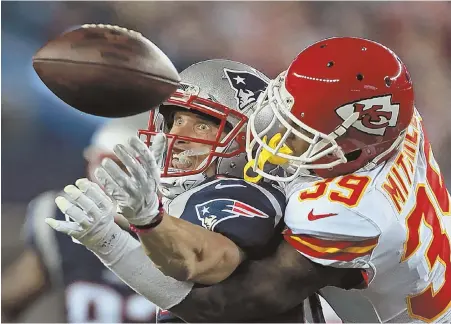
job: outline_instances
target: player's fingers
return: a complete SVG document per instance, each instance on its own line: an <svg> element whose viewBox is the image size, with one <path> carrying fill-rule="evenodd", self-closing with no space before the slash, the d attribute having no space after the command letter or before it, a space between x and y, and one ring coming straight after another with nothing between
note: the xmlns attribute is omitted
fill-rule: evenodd
<svg viewBox="0 0 451 324"><path fill-rule="evenodd" d="M126 204L130 197L128 193L116 183L114 179L110 176L108 172L101 166L94 171L94 175L106 193L120 204Z"/></svg>
<svg viewBox="0 0 451 324"><path fill-rule="evenodd" d="M90 227L91 223L89 218L87 214L84 212L78 207L64 197L60 196L56 197L55 202L57 206L63 214L67 215L69 217L74 221L78 223L81 227L85 229Z"/></svg>
<svg viewBox="0 0 451 324"><path fill-rule="evenodd" d="M46 217L45 222L56 231L61 232L70 236L78 237L82 233L83 229L79 224L75 222L59 221L52 218L47 218Z"/></svg>
<svg viewBox="0 0 451 324"><path fill-rule="evenodd" d="M98 184L92 182L85 178L81 178L83 179L78 179L75 183L80 190L88 197L102 210L106 212L111 212L111 210L116 208L115 204L110 197L108 197Z"/></svg>
<svg viewBox="0 0 451 324"><path fill-rule="evenodd" d="M152 151L155 158L155 160L159 168L161 168L162 164L163 158L166 152L167 141L166 137L164 133L158 133L154 138L152 142Z"/></svg>
<svg viewBox="0 0 451 324"><path fill-rule="evenodd" d="M156 191L160 183L160 176L161 170L156 161L152 151L148 148L146 144L136 137L129 138L129 144L131 148L139 159L146 170L147 178L145 182L147 186L142 186L148 190L147 195Z"/></svg>
<svg viewBox="0 0 451 324"><path fill-rule="evenodd" d="M102 212L98 207L95 201L94 201L89 197L84 194L80 189L72 185L69 185L64 188L64 192L69 196L71 200L77 204L85 213L93 219L98 219L102 217Z"/></svg>
<svg viewBox="0 0 451 324"><path fill-rule="evenodd" d="M148 148L146 144L136 137L129 138L129 143L130 147L134 149L142 160L142 162L149 176L153 177L157 181L159 182L160 174L160 167L157 162L156 155ZM155 139L159 138L158 139L157 148L158 152L157 153L159 158L161 159L164 152L164 146L162 142L162 138L159 134L155 136L153 143L155 143ZM163 139L165 142L165 138L163 134Z"/></svg>
<svg viewBox="0 0 451 324"><path fill-rule="evenodd" d="M134 157L135 153L132 149L129 149L122 145L120 143L114 147L114 152L116 155L125 166L130 173L135 179L136 181L144 187L144 185L147 181L148 177L146 171L141 163Z"/></svg>
<svg viewBox="0 0 451 324"><path fill-rule="evenodd" d="M108 158L102 159L101 167L109 176L104 177L110 182L110 186L114 186L115 184L129 195L133 197L139 195L139 191L132 178L131 178L112 160Z"/></svg>

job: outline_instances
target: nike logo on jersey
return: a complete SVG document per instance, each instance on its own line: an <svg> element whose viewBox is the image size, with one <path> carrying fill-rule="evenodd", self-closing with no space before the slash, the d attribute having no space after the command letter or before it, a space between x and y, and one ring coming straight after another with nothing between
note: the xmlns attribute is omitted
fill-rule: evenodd
<svg viewBox="0 0 451 324"><path fill-rule="evenodd" d="M244 185L240 184L236 184L224 185L220 183L218 183L215 187L215 189L220 189L232 187L247 187Z"/></svg>
<svg viewBox="0 0 451 324"><path fill-rule="evenodd" d="M320 219L329 217L339 215L336 213L318 214L313 214L313 209L309 212L308 216L308 220L310 221L314 221Z"/></svg>

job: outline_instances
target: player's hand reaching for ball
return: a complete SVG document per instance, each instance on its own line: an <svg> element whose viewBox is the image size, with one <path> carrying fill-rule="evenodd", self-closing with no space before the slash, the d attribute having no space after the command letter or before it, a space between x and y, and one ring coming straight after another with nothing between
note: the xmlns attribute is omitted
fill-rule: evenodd
<svg viewBox="0 0 451 324"><path fill-rule="evenodd" d="M61 211L73 221L61 221L50 218L45 219L46 223L54 229L70 236L97 254L108 254L112 252L110 247L121 245L121 243L129 234L121 229L114 221L114 217L116 213L116 205L102 190L97 184L92 182L87 179L80 179L76 181L76 186L70 184L63 189L68 197L59 196L54 200Z"/></svg>
<svg viewBox="0 0 451 324"><path fill-rule="evenodd" d="M164 134L159 134L154 137L151 150L137 137L130 138L128 147L119 144L114 147L114 153L127 169L128 173L121 169L113 160L106 158L102 161L101 166L96 169L94 173L95 176L105 192L117 201L121 213L132 225L141 226L151 224L160 213L160 205L158 193L160 182L160 168L159 163L162 159L166 145L166 139Z"/></svg>

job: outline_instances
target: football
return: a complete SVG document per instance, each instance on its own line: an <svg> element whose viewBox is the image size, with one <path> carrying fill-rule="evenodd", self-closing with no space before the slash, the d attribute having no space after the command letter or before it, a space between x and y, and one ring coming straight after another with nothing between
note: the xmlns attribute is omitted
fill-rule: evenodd
<svg viewBox="0 0 451 324"><path fill-rule="evenodd" d="M169 97L178 87L181 78L170 59L152 42L137 32L116 26L97 24L87 24L64 33L49 42L38 51L33 58L33 67L44 84L57 96L67 104L78 110L89 114L106 117L124 117L147 111L157 106Z"/></svg>

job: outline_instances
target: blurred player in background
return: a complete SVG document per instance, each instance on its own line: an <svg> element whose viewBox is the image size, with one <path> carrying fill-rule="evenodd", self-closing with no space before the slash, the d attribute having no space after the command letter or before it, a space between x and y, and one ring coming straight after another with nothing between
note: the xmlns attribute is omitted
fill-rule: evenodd
<svg viewBox="0 0 451 324"><path fill-rule="evenodd" d="M24 230L26 241L26 249L19 259L2 273L2 313L11 319L24 310L37 298L50 289L64 287L65 295L65 313L67 317L60 321L75 322L154 322L156 309L155 305L136 293L127 286L107 268L89 251L82 245L73 243L70 237L51 230L44 223L45 218L50 217L61 220L65 219L64 215L56 208L54 201L59 192L48 191L40 195L29 204ZM84 155L87 162L88 177L93 178L92 173L106 155L114 158L113 146L118 143L125 143L126 139L136 134L136 129L146 124L148 113L132 117L110 120L93 135L90 146L85 149Z"/></svg>

